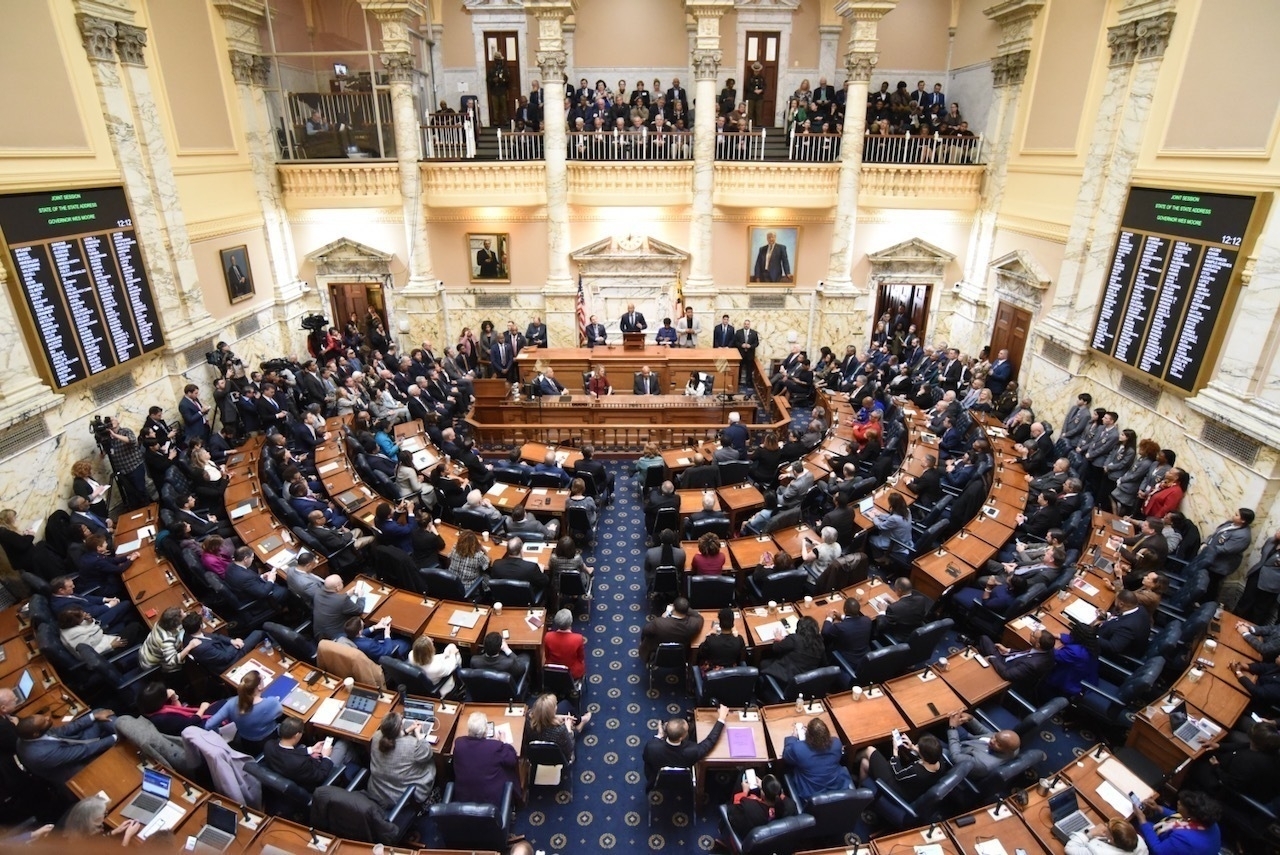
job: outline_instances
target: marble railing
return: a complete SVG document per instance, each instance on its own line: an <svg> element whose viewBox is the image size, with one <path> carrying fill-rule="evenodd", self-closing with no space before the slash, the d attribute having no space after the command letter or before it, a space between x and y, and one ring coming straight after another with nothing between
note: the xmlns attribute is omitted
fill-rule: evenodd
<svg viewBox="0 0 1280 855"><path fill-rule="evenodd" d="M432 207L537 206L546 205L545 165L539 161L495 162L474 161L421 163L426 204ZM865 207L925 209L976 210L985 169L982 165L920 164L862 164L858 203ZM573 204L639 206L686 205L692 203L692 162L617 162L567 163L568 199ZM725 206L755 206L768 199L790 207L820 209L835 207L840 164L780 162L719 162L715 163L714 203ZM358 163L335 161L279 164L279 171L287 207L304 208L395 206L400 204L398 165L392 162Z"/></svg>

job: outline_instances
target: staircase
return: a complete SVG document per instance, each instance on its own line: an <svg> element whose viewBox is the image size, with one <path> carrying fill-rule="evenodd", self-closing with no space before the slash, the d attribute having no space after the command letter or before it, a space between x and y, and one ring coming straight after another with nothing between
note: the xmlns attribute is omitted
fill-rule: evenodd
<svg viewBox="0 0 1280 855"><path fill-rule="evenodd" d="M788 138L784 128L769 128L766 134L763 160L771 162L788 161Z"/></svg>
<svg viewBox="0 0 1280 855"><path fill-rule="evenodd" d="M485 161L498 161L498 146L497 129L492 127L481 127L476 130L475 142L476 146L476 160Z"/></svg>

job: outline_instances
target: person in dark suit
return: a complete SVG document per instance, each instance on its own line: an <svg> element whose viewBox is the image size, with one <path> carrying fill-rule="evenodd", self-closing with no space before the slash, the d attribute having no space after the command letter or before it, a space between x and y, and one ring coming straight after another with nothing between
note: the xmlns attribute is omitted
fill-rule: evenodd
<svg viewBox="0 0 1280 855"><path fill-rule="evenodd" d="M743 638L734 631L734 610L730 607L719 609L715 630L698 648L697 663L705 672L739 665L743 662L746 650Z"/></svg>
<svg viewBox="0 0 1280 855"><path fill-rule="evenodd" d="M898 636L904 636L924 624L933 604L930 598L915 590L907 577L900 577L893 584L893 589L898 599L887 607L884 613L876 619L877 633L891 632Z"/></svg>
<svg viewBox="0 0 1280 855"><path fill-rule="evenodd" d="M492 563L489 569L490 579L498 579L529 582L535 596L548 586L549 578L536 563L522 558L523 540L513 537L508 540L506 554Z"/></svg>
<svg viewBox="0 0 1280 855"><path fill-rule="evenodd" d="M949 348L946 353L946 358L939 371L937 378L937 385L945 391L958 392L959 388L964 385L965 375L965 369L959 358L959 351L955 348Z"/></svg>
<svg viewBox="0 0 1280 855"><path fill-rule="evenodd" d="M1052 465L1055 459L1055 449L1052 437L1042 422L1036 421L1030 427L1031 437L1025 444L1015 445L1014 451L1022 456L1021 461L1024 471L1034 477L1046 473Z"/></svg>
<svg viewBox="0 0 1280 855"><path fill-rule="evenodd" d="M252 569L253 551L248 547L243 546L235 551L232 563L228 564L223 581L242 602L247 603L263 600L268 601L277 606L282 605L288 594L287 587L275 584L276 572L273 568L261 576Z"/></svg>
<svg viewBox="0 0 1280 855"><path fill-rule="evenodd" d="M599 487L603 488L603 497L612 496L616 480L614 474L609 471L602 462L594 458L595 450L593 445L588 444L581 447L582 459L574 466L572 475L576 477L587 476Z"/></svg>
<svg viewBox="0 0 1280 855"><path fill-rule="evenodd" d="M313 599L313 636L318 640L335 640L345 634L345 622L350 617L361 614L361 603L351 596L342 591L343 583L341 576L333 574L324 579L322 590L316 593Z"/></svg>
<svg viewBox="0 0 1280 855"><path fill-rule="evenodd" d="M306 722L286 715L278 727L279 739L267 742L264 746L263 765L295 783L308 792L312 792L327 781L335 769L345 766L350 749L345 741L336 741L328 747L323 740L309 747L301 743Z"/></svg>
<svg viewBox="0 0 1280 855"><path fill-rule="evenodd" d="M1270 708L1280 708L1280 656L1274 662L1255 662L1249 663L1235 662L1231 664L1231 670L1249 697L1262 702Z"/></svg>
<svg viewBox="0 0 1280 855"><path fill-rule="evenodd" d="M282 427L287 421L289 415L288 411L279 398L277 387L270 383L263 383L262 392L256 401L255 407L260 423L264 428L272 426Z"/></svg>
<svg viewBox="0 0 1280 855"><path fill-rule="evenodd" d="M545 323L542 322L541 317L535 315L532 320L527 326L525 335L528 345L544 348L548 347L548 331Z"/></svg>
<svg viewBox="0 0 1280 855"><path fill-rule="evenodd" d="M641 371L634 375L633 388L633 394L640 395L656 395L661 394L660 380L657 374L653 373L648 365L643 365Z"/></svg>
<svg viewBox="0 0 1280 855"><path fill-rule="evenodd" d="M651 529L657 512L665 508L679 509L680 499L675 492L675 483L669 480L664 482L661 486L652 490L646 500L645 513L646 530Z"/></svg>
<svg viewBox="0 0 1280 855"><path fill-rule="evenodd" d="M740 373L749 383L753 373L753 369L756 359L756 354L759 344L759 337L757 332L751 328L751 320L745 319L741 328L734 333L733 346L738 350L740 357Z"/></svg>
<svg viewBox="0 0 1280 855"><path fill-rule="evenodd" d="M970 768L966 776L970 781L980 781L988 777L1003 764L1016 758L1020 752L1020 737L1013 730L1002 730L993 733L966 712L955 712L950 715L948 722L948 742L949 754L954 765L964 761L970 762ZM959 729L962 725L968 732L967 738L961 739Z"/></svg>
<svg viewBox="0 0 1280 855"><path fill-rule="evenodd" d="M1258 623L1264 623L1268 620L1280 594L1280 530L1264 543L1258 560L1247 572L1245 588L1236 610L1243 620Z"/></svg>
<svg viewBox="0 0 1280 855"><path fill-rule="evenodd" d="M514 361L515 353L511 345L504 339L499 339L492 347L490 353L490 364L495 376L511 382L518 382L518 376Z"/></svg>
<svg viewBox="0 0 1280 855"><path fill-rule="evenodd" d="M554 368L548 367L538 379L535 385L535 390L539 395L546 396L558 396L566 393L566 387L554 378Z"/></svg>
<svg viewBox="0 0 1280 855"><path fill-rule="evenodd" d="M186 384L183 396L179 403L179 410L183 423L185 436L187 441L194 439L207 440L209 433L209 426L207 418L208 408L199 401L199 387L195 384Z"/></svg>
<svg viewBox="0 0 1280 855"><path fill-rule="evenodd" d="M845 597L842 616L833 609L829 611L821 631L822 638L831 650L839 652L847 658L856 670L870 651L874 627L873 621L861 612L862 605L856 597Z"/></svg>
<svg viewBox="0 0 1280 855"><path fill-rule="evenodd" d="M989 660L994 671L1002 678L1011 683L1026 686L1032 686L1051 671L1054 665L1054 651L1056 640L1052 632L1042 629L1037 636L1033 649L1024 651L1013 651L1003 645L992 642L990 638L983 636L978 639L979 649Z"/></svg>
<svg viewBox="0 0 1280 855"><path fill-rule="evenodd" d="M527 655L513 653L499 632L490 632L485 635L481 651L472 655L469 664L472 669L493 670L511 675L513 683L518 683L527 671L529 666L529 659Z"/></svg>
<svg viewBox="0 0 1280 855"><path fill-rule="evenodd" d="M476 266L479 272L477 278L484 279L494 279L500 277L500 263L498 255L491 248L491 243L490 239L484 239L482 247L476 254Z"/></svg>
<svg viewBox="0 0 1280 855"><path fill-rule="evenodd" d="M334 509L331 503L320 500L308 495L308 488L306 483L300 481L292 483L289 487L290 495L289 504L302 520L308 518L312 511L319 511L324 515L326 522L337 527L341 527L346 524L347 518Z"/></svg>
<svg viewBox="0 0 1280 855"><path fill-rule="evenodd" d="M585 328L586 346L592 348L599 345L603 345L607 344L607 331L605 327L598 322L597 316L593 315L589 317L589 322Z"/></svg>
<svg viewBox="0 0 1280 855"><path fill-rule="evenodd" d="M1255 512L1249 508L1240 508L1234 517L1216 528L1213 533L1204 539L1201 549L1189 563L1186 572L1188 578L1192 578L1191 574L1203 568L1210 572L1211 584L1206 596L1210 599L1216 599L1218 590L1223 580L1238 567L1252 540L1251 525L1255 518Z"/></svg>
<svg viewBox="0 0 1280 855"><path fill-rule="evenodd" d="M133 613L132 603L128 599L106 598L91 594L80 595L75 593L75 579L69 575L54 577L50 584L51 591L50 606L55 614L72 607L80 608L97 620L106 633L119 635Z"/></svg>
<svg viewBox="0 0 1280 855"><path fill-rule="evenodd" d="M107 540L101 535L95 534L90 536L84 541L85 552L79 561L80 576L79 581L87 588L98 587L107 596L125 598L126 592L122 580L123 572L140 556L137 551L121 556L109 554Z"/></svg>
<svg viewBox="0 0 1280 855"><path fill-rule="evenodd" d="M64 784L95 758L111 748L117 741L112 710L98 709L60 727L53 727L53 722L49 715L38 714L21 718L17 725L18 744L16 752L18 758L29 772L55 784Z"/></svg>
<svg viewBox="0 0 1280 855"><path fill-rule="evenodd" d="M646 623L642 629L639 647L639 656L642 661L646 661L660 643L675 642L688 645L700 634L704 620L697 611L691 611L688 599L679 596L666 610L663 615Z"/></svg>
<svg viewBox="0 0 1280 855"><path fill-rule="evenodd" d="M933 455L927 455L925 459L925 468L919 477L909 480L906 485L907 489L916 495L918 501L935 502L940 498L942 493L941 480L941 472L937 467L937 458Z"/></svg>
<svg viewBox="0 0 1280 855"><path fill-rule="evenodd" d="M1125 655L1133 657L1141 657L1146 649L1151 627L1151 616L1141 605L1133 591L1123 590L1117 594L1113 607L1113 614L1104 620L1098 628L1097 635L1100 652L1109 655Z"/></svg>
<svg viewBox="0 0 1280 855"><path fill-rule="evenodd" d="M1013 366L1009 359L1008 349L1001 349L998 353L997 358L992 364L987 376L985 385L987 389L991 390L993 398L999 398L1003 393L1006 387L1013 376Z"/></svg>
<svg viewBox="0 0 1280 855"><path fill-rule="evenodd" d="M240 639L221 634L204 634L202 617L198 611L184 615L182 625L187 643L179 652L179 662L189 658L202 667L206 673L215 675L223 673L248 651L252 651L265 638L262 630L256 630Z"/></svg>
<svg viewBox="0 0 1280 855"><path fill-rule="evenodd" d="M474 712L467 718L465 735L456 737L453 750L454 784L454 801L499 805L505 786L509 782L519 789L519 758L513 746L499 738L486 738L487 716L481 712Z"/></svg>
<svg viewBox="0 0 1280 855"><path fill-rule="evenodd" d="M690 768L709 754L719 740L729 713L728 707L721 705L718 709L717 721L702 741L695 743L686 742L688 734L688 722L682 718L674 718L667 721L653 739L646 744L642 753L646 779L646 789L650 789L655 781L659 770L667 767Z"/></svg>
<svg viewBox="0 0 1280 855"><path fill-rule="evenodd" d="M735 346L735 339L736 331L734 327L730 322L728 314L723 314L721 323L715 326L712 331L712 344L713 348L727 348Z"/></svg>
<svg viewBox="0 0 1280 855"><path fill-rule="evenodd" d="M623 314L620 320L620 331L624 333L633 332L642 332L648 327L643 314L635 311L635 307L633 303L629 303L627 307L627 312Z"/></svg>
<svg viewBox="0 0 1280 855"><path fill-rule="evenodd" d="M754 265L751 281L756 282L782 282L791 280L791 269L785 246L777 244L776 232L771 231L766 233L766 243L759 248Z"/></svg>

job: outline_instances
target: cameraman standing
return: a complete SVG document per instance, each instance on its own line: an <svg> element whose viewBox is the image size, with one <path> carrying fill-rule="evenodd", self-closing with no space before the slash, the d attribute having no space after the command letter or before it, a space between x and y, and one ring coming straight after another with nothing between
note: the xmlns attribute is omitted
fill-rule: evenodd
<svg viewBox="0 0 1280 855"><path fill-rule="evenodd" d="M140 507L149 501L145 478L144 453L133 431L120 426L114 416L105 419L107 432L106 451L114 471L121 479L121 484L126 494L126 501L129 508Z"/></svg>

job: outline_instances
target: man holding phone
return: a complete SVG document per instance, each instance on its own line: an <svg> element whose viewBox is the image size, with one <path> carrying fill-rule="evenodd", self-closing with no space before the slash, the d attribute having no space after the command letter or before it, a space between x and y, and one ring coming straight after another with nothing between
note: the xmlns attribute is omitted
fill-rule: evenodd
<svg viewBox="0 0 1280 855"><path fill-rule="evenodd" d="M336 768L344 767L350 754L350 748L346 742L336 742L330 737L309 747L301 743L306 722L300 719L287 716L281 721L278 731L279 740L269 741L264 747L263 763L270 769L296 783L308 792L312 792L326 781Z"/></svg>

